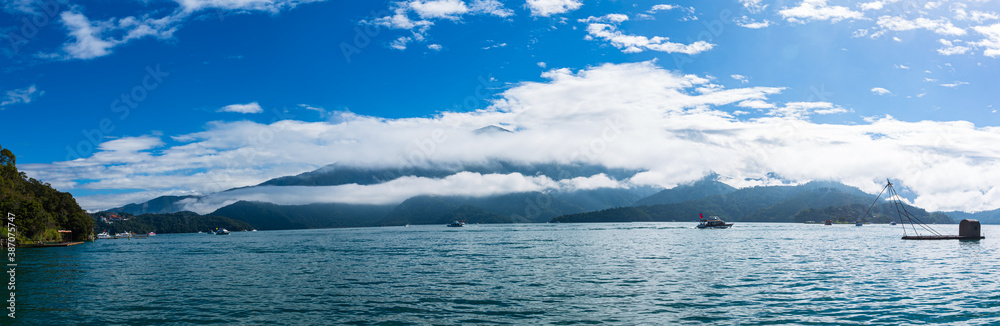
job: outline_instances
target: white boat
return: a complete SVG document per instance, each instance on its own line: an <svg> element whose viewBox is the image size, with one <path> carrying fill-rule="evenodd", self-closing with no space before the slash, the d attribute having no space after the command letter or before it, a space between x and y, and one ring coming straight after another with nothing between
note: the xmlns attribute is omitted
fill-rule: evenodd
<svg viewBox="0 0 1000 326"><path fill-rule="evenodd" d="M214 233L217 235L229 235L230 233L231 232L224 228L220 229L219 229Z"/></svg>
<svg viewBox="0 0 1000 326"><path fill-rule="evenodd" d="M732 227L733 223L726 223L717 216L711 216L705 220L702 216L699 224L696 228L703 229L710 228L717 229L721 229L728 228Z"/></svg>
<svg viewBox="0 0 1000 326"><path fill-rule="evenodd" d="M114 237L110 235L107 231L103 231L105 232L98 233L97 236L98 239L114 239Z"/></svg>

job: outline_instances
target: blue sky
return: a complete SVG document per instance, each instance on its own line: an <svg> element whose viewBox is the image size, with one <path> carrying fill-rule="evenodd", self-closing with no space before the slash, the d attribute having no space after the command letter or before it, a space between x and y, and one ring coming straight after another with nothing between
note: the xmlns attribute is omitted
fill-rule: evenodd
<svg viewBox="0 0 1000 326"><path fill-rule="evenodd" d="M638 1L531 0L527 1L460 0L363 2L339 1L141 1L123 5L97 1L19 1L6 1L1 16L0 95L1 145L17 153L19 166L33 176L74 194L86 209L102 209L166 194L204 194L310 170L334 162L373 165L418 164L404 158L418 140L438 129L464 130L495 123L521 132L526 153L464 151L454 134L419 162L509 158L531 161L571 160L556 149L530 145L532 138L591 140L589 135L565 126L590 126L600 132L606 117L650 121L644 109L656 110L660 125L630 125L637 139L624 138L588 160L611 166L626 166L648 170L647 179L627 182L668 187L717 171L736 186L772 171L792 180L836 179L877 193L877 179L896 177L909 187L912 202L930 208L976 210L997 208L1000 177L987 173L997 166L996 144L1000 97L995 96L1000 74L1000 6L994 1ZM711 142L719 149L667 167L642 153L668 146L700 146L675 136L682 124L714 138L712 129L729 130L728 137ZM843 170L804 158L806 151L845 143ZM616 93L582 103L600 84L623 88ZM785 164L794 159L817 168L809 171ZM601 104L602 108L583 115L579 107ZM882 170L874 168L895 161L910 162ZM796 130L795 138L782 139L782 130ZM820 141L802 136L814 133L831 139ZM958 177L946 167L968 171ZM658 93L664 86L680 93ZM771 136L746 130L772 131ZM637 141L647 148L632 150Z"/></svg>

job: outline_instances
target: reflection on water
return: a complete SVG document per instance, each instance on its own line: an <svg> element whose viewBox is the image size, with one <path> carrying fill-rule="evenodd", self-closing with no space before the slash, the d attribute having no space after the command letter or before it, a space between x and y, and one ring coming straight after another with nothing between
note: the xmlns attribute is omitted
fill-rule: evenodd
<svg viewBox="0 0 1000 326"><path fill-rule="evenodd" d="M405 323L638 323L667 324L715 322L730 324L795 324L918 323L999 324L1000 320L1000 262L995 239L1000 239L1000 227L984 226L985 240L974 242L946 241L902 241L900 229L886 225L844 226L739 223L729 230L697 230L692 223L622 223L618 224L559 224L475 225L464 228L434 226L251 232L237 232L225 237L201 234L161 235L147 239L105 240L67 248L21 249L18 279L18 319L27 324L49 324L55 320L69 324L160 324L164 323L305 324L401 322Z"/></svg>

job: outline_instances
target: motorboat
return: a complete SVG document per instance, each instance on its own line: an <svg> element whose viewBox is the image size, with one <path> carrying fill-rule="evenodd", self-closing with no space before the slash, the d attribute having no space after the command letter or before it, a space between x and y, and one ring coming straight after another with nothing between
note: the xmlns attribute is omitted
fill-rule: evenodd
<svg viewBox="0 0 1000 326"><path fill-rule="evenodd" d="M224 228L220 229L218 229L215 233L215 235L229 235L230 233L231 232Z"/></svg>
<svg viewBox="0 0 1000 326"><path fill-rule="evenodd" d="M700 222L697 228L702 229L710 228L719 229L723 229L732 227L733 223L727 223L722 220L716 216L710 216L709 218L705 218L701 217Z"/></svg>
<svg viewBox="0 0 1000 326"><path fill-rule="evenodd" d="M831 219L827 219L826 221L825 219L824 225L833 225L833 223Z"/></svg>
<svg viewBox="0 0 1000 326"><path fill-rule="evenodd" d="M456 221L447 225L449 227L464 227L465 225L464 221Z"/></svg>
<svg viewBox="0 0 1000 326"><path fill-rule="evenodd" d="M863 224L861 220L860 220L856 221L855 227L856 226L863 226Z"/></svg>
<svg viewBox="0 0 1000 326"><path fill-rule="evenodd" d="M98 233L97 236L98 239L114 239L114 237L107 232L109 231L103 231L105 232Z"/></svg>

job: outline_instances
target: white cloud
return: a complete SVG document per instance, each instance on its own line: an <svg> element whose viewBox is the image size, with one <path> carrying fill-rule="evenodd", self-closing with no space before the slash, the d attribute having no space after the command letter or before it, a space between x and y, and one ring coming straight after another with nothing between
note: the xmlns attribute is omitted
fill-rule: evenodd
<svg viewBox="0 0 1000 326"><path fill-rule="evenodd" d="M250 114L261 113L263 111L260 105L256 102L245 104L234 104L228 105L219 109L218 112L228 112Z"/></svg>
<svg viewBox="0 0 1000 326"><path fill-rule="evenodd" d="M748 78L745 76L737 74L732 74L731 77L732 78L735 80L739 81L742 83L746 83L748 82Z"/></svg>
<svg viewBox="0 0 1000 326"><path fill-rule="evenodd" d="M652 185L669 186L696 180L713 171L737 187L766 184L770 171L794 182L834 179L876 194L885 178L898 179L913 195L913 203L930 210L993 210L1000 201L1000 147L1000 127L978 127L966 121L900 121L888 116L871 118L860 124L813 123L807 119L812 115L850 112L831 102L791 102L775 107L769 97L784 89L771 87L724 88L711 85L707 77L682 74L658 67L654 61L624 64L607 64L576 71L555 68L542 74L544 81L517 83L499 95L488 108L469 112L445 112L433 117L396 119L361 116L342 111L338 117L320 123L280 119L268 124L245 121L208 123L203 131L172 136L166 145L153 135L105 142L89 157L46 164L26 164L21 167L28 175L68 190L102 194L77 196L86 209L103 209L168 193L207 194L227 189L254 185L274 177L298 174L335 162L344 166L394 167L465 162L482 162L496 159L529 163L585 163L646 171L628 180L610 180L599 175L577 180L550 180L538 176L461 174L439 179L409 178L378 186L308 187L287 188L289 194L268 197L258 190L222 193L203 202L213 205L239 199L286 201L339 197L359 203L370 203L417 194L450 194L468 191L477 196L515 191ZM473 131L487 125L502 125L515 132L498 135L477 135ZM734 105L768 110L759 117L728 112ZM117 195L124 189L134 189L128 195ZM887 135L873 140L871 133Z"/></svg>
<svg viewBox="0 0 1000 326"><path fill-rule="evenodd" d="M767 8L768 4L762 4L762 0L740 0L740 2L749 12L754 13L759 13L763 11Z"/></svg>
<svg viewBox="0 0 1000 326"><path fill-rule="evenodd" d="M683 8L681 6L669 4L658 4L656 5L655 5L649 10L646 12L653 13L654 13L658 11L664 11L671 10L679 8Z"/></svg>
<svg viewBox="0 0 1000 326"><path fill-rule="evenodd" d="M985 21L994 20L1000 19L1000 15L994 12L982 11L977 10L967 11L967 5L962 3L956 3L952 5L952 11L956 20L963 20L974 21L978 23L981 23Z"/></svg>
<svg viewBox="0 0 1000 326"><path fill-rule="evenodd" d="M409 8L413 10L417 15L424 19L433 18L439 18L455 20L459 19L460 16L469 12L470 11L463 1L459 0L439 0L423 1L417 0L408 2Z"/></svg>
<svg viewBox="0 0 1000 326"><path fill-rule="evenodd" d="M966 85L970 84L968 82L960 81L955 81L957 82L940 84L940 86L951 88L954 88L962 85Z"/></svg>
<svg viewBox="0 0 1000 326"><path fill-rule="evenodd" d="M88 60L109 55L115 47L123 45L135 40L150 37L162 40L171 39L184 22L195 17L198 12L209 9L216 9L220 15L229 11L238 13L260 11L275 13L294 8L299 4L324 0L177 0L178 8L168 14L158 18L154 17L158 12L145 13L137 16L111 17L102 21L92 21L81 11L83 7L75 6L60 14L60 20L70 36L70 40L62 46L63 54L42 54L41 57Z"/></svg>
<svg viewBox="0 0 1000 326"><path fill-rule="evenodd" d="M46 92L38 90L35 84L32 84L28 86L20 89L7 90L0 101L0 110L4 110L7 106L17 104L27 104L31 102L44 94Z"/></svg>
<svg viewBox="0 0 1000 326"><path fill-rule="evenodd" d="M507 17L515 15L511 9L507 8L501 3L495 0L474 0L471 5L470 11L477 13L482 13L500 17Z"/></svg>
<svg viewBox="0 0 1000 326"><path fill-rule="evenodd" d="M174 0L180 5L182 12L188 14L204 10L211 9L235 11L260 11L273 13L277 13L281 11L292 9L301 4L322 1L324 0Z"/></svg>
<svg viewBox="0 0 1000 326"><path fill-rule="evenodd" d="M806 119L808 116L816 114L821 115L843 113L849 112L847 110L828 102L788 102L784 107L772 109L768 113L768 115L783 117L792 117L798 119Z"/></svg>
<svg viewBox="0 0 1000 326"><path fill-rule="evenodd" d="M389 46L394 49L400 50L404 50L407 48L407 44L413 41L413 37L400 37L395 40L391 42Z"/></svg>
<svg viewBox="0 0 1000 326"><path fill-rule="evenodd" d="M875 10L882 10L886 5L896 3L900 0L878 0L874 1L865 3L858 3L858 7L864 11Z"/></svg>
<svg viewBox="0 0 1000 326"><path fill-rule="evenodd" d="M986 37L979 42L970 42L969 44L984 48L983 56L994 57L1000 56L1000 23L987 26L976 26L972 29Z"/></svg>
<svg viewBox="0 0 1000 326"><path fill-rule="evenodd" d="M618 31L616 26L608 24L596 23L592 23L587 26L588 38L590 39L595 38L602 39L609 42L613 46L620 49L626 53L636 53L648 50L670 53L682 53L692 55L710 50L716 45L703 41L697 41L691 44L685 44L669 42L669 38L657 36L650 38L644 36L632 35L628 35Z"/></svg>
<svg viewBox="0 0 1000 326"><path fill-rule="evenodd" d="M951 35L956 36L965 35L967 32L963 29L954 26L951 22L944 18L934 20L921 17L913 20L908 20L902 17L896 16L883 16L878 19L877 24L884 29L894 31L905 31L917 29L925 29L943 35Z"/></svg>
<svg viewBox="0 0 1000 326"><path fill-rule="evenodd" d="M369 25L374 25L391 29L406 30L410 32L410 36L399 36L390 43L388 47L399 50L405 50L410 42L425 42L429 31L436 21L444 20L454 22L459 22L467 15L489 15L504 18L514 15L513 11L504 7L502 3L495 0L475 0L469 5L460 0L414 0L390 2L390 7L392 14L368 20L362 20L358 24Z"/></svg>
<svg viewBox="0 0 1000 326"><path fill-rule="evenodd" d="M788 21L794 23L802 23L813 20L828 20L835 22L846 19L861 19L865 16L861 12L853 11L846 7L840 6L828 6L826 0L803 0L797 7L789 8L785 8L778 13Z"/></svg>
<svg viewBox="0 0 1000 326"><path fill-rule="evenodd" d="M108 41L101 38L102 28L98 26L94 26L87 17L80 13L76 12L66 11L61 14L62 22L69 31L69 35L73 37L73 42L65 44L63 48L70 58L81 59L90 59L107 55L111 52L110 49L120 43L115 41Z"/></svg>
<svg viewBox="0 0 1000 326"><path fill-rule="evenodd" d="M761 110L766 109L772 109L776 107L774 104L770 103L760 100L745 100L738 103L737 106L741 107L750 108Z"/></svg>
<svg viewBox="0 0 1000 326"><path fill-rule="evenodd" d="M439 51L443 49L443 48L444 47L439 44L431 44L427 46L429 50Z"/></svg>
<svg viewBox="0 0 1000 326"><path fill-rule="evenodd" d="M746 16L743 16L739 19L735 20L736 24L744 28L757 29L769 27L771 23L768 19L764 19L761 21L757 21L750 18Z"/></svg>
<svg viewBox="0 0 1000 326"><path fill-rule="evenodd" d="M892 94L890 93L892 92L887 89L880 87L875 87L870 90L873 94L880 95L881 95Z"/></svg>
<svg viewBox="0 0 1000 326"><path fill-rule="evenodd" d="M943 39L938 40L944 47L937 50L938 53L942 55L947 55L964 54L970 50L970 48L963 46L954 45L952 41L950 41Z"/></svg>
<svg viewBox="0 0 1000 326"><path fill-rule="evenodd" d="M904 65L898 64L894 66L894 68L899 69L910 69L910 67Z"/></svg>
<svg viewBox="0 0 1000 326"><path fill-rule="evenodd" d="M553 15L560 14L579 9L584 4L577 0L527 0L526 5L531 12L532 16L538 16L547 17Z"/></svg>
<svg viewBox="0 0 1000 326"><path fill-rule="evenodd" d="M623 14L617 14L611 13L613 14L608 14L600 17L590 16L585 19L578 19L578 22L587 23L597 23L601 22L606 23L613 23L617 24L628 20L628 16Z"/></svg>

